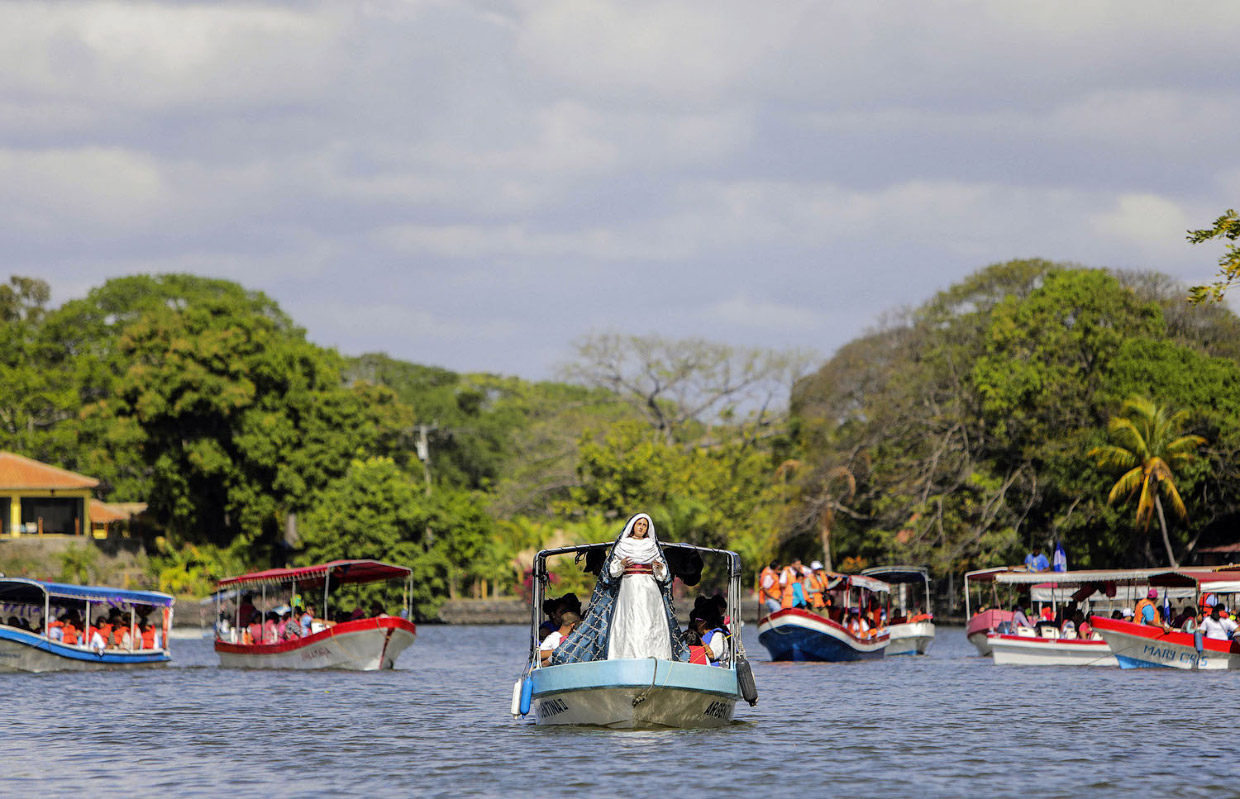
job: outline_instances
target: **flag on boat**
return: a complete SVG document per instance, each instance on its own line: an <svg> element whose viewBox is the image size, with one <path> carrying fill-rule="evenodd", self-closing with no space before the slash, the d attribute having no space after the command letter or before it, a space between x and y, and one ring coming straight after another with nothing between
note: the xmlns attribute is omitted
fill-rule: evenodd
<svg viewBox="0 0 1240 799"><path fill-rule="evenodd" d="M1067 572L1067 561L1066 554L1061 543L1057 541L1053 557L1053 571L1058 572Z"/></svg>

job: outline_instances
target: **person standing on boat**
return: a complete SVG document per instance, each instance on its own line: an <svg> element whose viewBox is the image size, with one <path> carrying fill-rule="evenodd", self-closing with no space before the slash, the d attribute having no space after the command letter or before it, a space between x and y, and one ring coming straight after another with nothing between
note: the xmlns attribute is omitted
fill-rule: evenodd
<svg viewBox="0 0 1240 799"><path fill-rule="evenodd" d="M687 662L689 654L672 608L671 585L672 575L657 538L653 522L646 513L638 513L629 519L601 569L585 617L580 625L553 653L552 664L558 664L628 658L654 658Z"/></svg>

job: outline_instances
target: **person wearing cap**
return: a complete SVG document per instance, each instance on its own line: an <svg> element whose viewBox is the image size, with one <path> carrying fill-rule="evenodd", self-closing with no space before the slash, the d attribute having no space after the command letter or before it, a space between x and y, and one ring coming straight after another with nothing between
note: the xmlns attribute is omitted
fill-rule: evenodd
<svg viewBox="0 0 1240 799"><path fill-rule="evenodd" d="M1138 602L1134 610L1134 619L1135 623L1162 627L1163 619L1155 601L1158 597L1158 590L1152 587L1148 589L1146 598Z"/></svg>
<svg viewBox="0 0 1240 799"><path fill-rule="evenodd" d="M810 571L804 578L803 582L804 590L808 598L809 607L817 612L825 609L824 595L827 583L825 574L823 574L823 564L815 559L809 566Z"/></svg>

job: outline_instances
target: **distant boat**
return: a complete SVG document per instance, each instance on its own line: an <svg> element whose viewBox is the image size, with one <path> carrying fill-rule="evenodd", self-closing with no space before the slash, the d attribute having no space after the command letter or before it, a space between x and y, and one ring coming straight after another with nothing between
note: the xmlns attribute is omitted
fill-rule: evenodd
<svg viewBox="0 0 1240 799"><path fill-rule="evenodd" d="M549 577L546 564L548 557L571 554L580 559L604 554L613 544L601 543L539 551L534 559L530 656L524 675L514 685L511 712L515 718L532 714L539 726L583 725L619 729L644 728L714 728L731 723L737 701L743 698L755 705L758 694L739 639L741 563L738 553L677 543L660 543L665 552L695 553L721 563L728 573L728 615L732 618L734 644L721 667L657 659L617 659L541 666L538 650L543 601ZM669 568L677 575L670 553Z"/></svg>
<svg viewBox="0 0 1240 799"><path fill-rule="evenodd" d="M309 636L273 643L245 643L243 637L244 622L239 616L242 595L249 594L260 601L254 607L260 612L270 611L300 592L314 598L322 597L323 619L328 615L331 589L346 585L400 580L406 583L404 592L405 610L408 612L410 568L369 560L341 560L309 567L272 569L220 580L216 595L218 620L225 601L232 604L233 619L226 634L217 623L215 646L222 667L268 669L338 669L366 671L392 669L399 655L415 641L416 625L404 618L381 615L329 624L316 624Z"/></svg>
<svg viewBox="0 0 1240 799"><path fill-rule="evenodd" d="M1003 624L1011 621L1014 615L1012 611L996 607L987 608L975 614L971 612L971 599L970 582L992 583L992 603L997 606L1000 600L993 588L994 575L1014 570L1008 567L998 567L972 571L965 574L964 583L964 591L966 607L966 636L968 641L973 644L981 656L988 656L992 654L988 636Z"/></svg>
<svg viewBox="0 0 1240 799"><path fill-rule="evenodd" d="M893 597L893 605L898 615L889 610L890 623L887 628L890 642L885 652L886 656L901 655L925 655L935 636L935 627L931 612L930 582L927 569L923 567L907 566L881 566L864 569L862 574L899 587L898 597ZM924 590L924 603L918 608L907 595L905 586L915 586ZM917 612L910 615L910 604Z"/></svg>
<svg viewBox="0 0 1240 799"><path fill-rule="evenodd" d="M759 639L775 661L799 661L844 662L882 658L891 640L888 628L873 629L861 634L851 631L845 623L811 611L797 608L784 608L761 619L758 626ZM869 597L879 593L890 594L890 585L874 578L860 575L835 575L827 593L840 600L836 606L846 612L853 607L860 609L868 607ZM854 592L857 605L853 606Z"/></svg>
<svg viewBox="0 0 1240 799"><path fill-rule="evenodd" d="M173 597L163 593L96 586L83 586L18 578L0 578L0 607L4 608L0 622L0 671L46 672L141 668L161 666L169 662L168 635L172 621ZM112 636L102 637L112 625L105 623L96 639L94 621L102 614L112 616L113 609L121 611L119 629L134 631L124 647L116 646ZM82 629L68 631L77 643L65 642L65 628L58 619L67 614L77 616ZM139 620L156 625L153 648L143 648Z"/></svg>

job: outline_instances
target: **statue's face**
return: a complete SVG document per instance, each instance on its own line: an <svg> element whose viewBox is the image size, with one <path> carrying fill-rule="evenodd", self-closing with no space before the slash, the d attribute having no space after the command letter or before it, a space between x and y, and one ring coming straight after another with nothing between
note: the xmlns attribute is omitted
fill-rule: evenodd
<svg viewBox="0 0 1240 799"><path fill-rule="evenodd" d="M646 519L640 517L634 524L631 537L639 539L645 538L648 532L649 525Z"/></svg>

